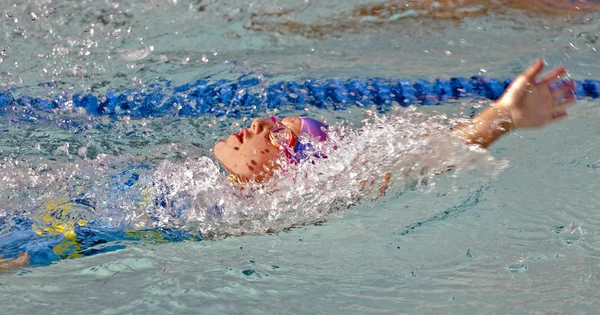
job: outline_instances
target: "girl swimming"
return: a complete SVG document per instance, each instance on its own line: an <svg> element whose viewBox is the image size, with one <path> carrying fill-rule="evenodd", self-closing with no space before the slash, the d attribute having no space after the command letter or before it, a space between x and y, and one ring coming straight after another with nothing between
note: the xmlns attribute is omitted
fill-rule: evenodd
<svg viewBox="0 0 600 315"><path fill-rule="evenodd" d="M486 148L506 133L521 128L539 128L550 122L566 117L566 106L575 101L574 89L576 84L572 81L561 82L559 78L567 72L562 66L550 71L538 80L537 78L544 66L542 59L537 59L530 67L517 77L499 100L467 122L453 128L450 132L461 138L467 144ZM240 130L239 134L232 135L226 140L217 142L214 147L214 154L234 182L244 183L250 180L261 182L270 178L274 170L278 169L277 160L282 154L295 159L302 151L298 138L304 135L318 137L321 142L327 138L325 130L328 126L313 119L302 117L289 117L281 120L273 119L254 119L250 128Z"/></svg>
<svg viewBox="0 0 600 315"><path fill-rule="evenodd" d="M517 129L542 127L548 123L563 118L567 115L566 107L575 101L574 83L570 81L563 82L559 78L567 72L562 66L552 70L538 80L537 78L543 68L543 62L538 59L530 67L517 77L499 100L465 123L454 126L450 132L461 139L465 144L486 148L506 133ZM255 119L250 128L242 129L240 133L232 135L224 141L217 142L214 147L214 154L232 180L243 188L251 181L261 184L274 179L273 175L282 168L281 160L293 164L315 154L301 138L307 136L322 142L328 140L327 126L317 120L304 117L289 117L280 120L274 117L270 119ZM9 269L21 266L29 261L28 253L23 253L18 258L0 261L0 269ZM168 199L157 194L148 199L141 200L137 203L152 203L159 207L171 207ZM223 216L223 210L216 204L211 209L211 215L216 217ZM138 181L138 176L128 176L125 185L132 186ZM382 187L384 193L391 179L388 173L384 180ZM76 242L74 227L71 231L69 241ZM36 236L34 231L31 235Z"/></svg>

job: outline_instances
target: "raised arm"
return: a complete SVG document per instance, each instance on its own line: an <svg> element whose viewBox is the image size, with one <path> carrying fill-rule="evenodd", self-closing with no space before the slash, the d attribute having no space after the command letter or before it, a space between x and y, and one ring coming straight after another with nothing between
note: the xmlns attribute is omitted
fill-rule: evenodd
<svg viewBox="0 0 600 315"><path fill-rule="evenodd" d="M568 115L565 107L575 101L575 96L573 92L575 85L574 81L559 82L560 77L566 73L565 67L560 66L547 73L539 81L535 80L542 70L544 65L541 59L537 59L532 65L517 77L498 101L467 122L454 128L453 132L463 138L466 144L475 144L485 148L505 134L516 129L541 127L550 122L563 118Z"/></svg>
<svg viewBox="0 0 600 315"><path fill-rule="evenodd" d="M566 73L565 67L560 66L545 74L539 81L535 80L542 70L544 66L542 59L537 59L533 64L516 78L499 100L468 121L454 127L452 132L462 138L466 144L477 145L486 148L506 133L521 128L532 128L541 127L550 122L558 120L567 116L566 106L574 102L576 98L573 92L576 84L572 81L560 82L560 77ZM379 186L379 196L384 195L390 183L391 175L388 172ZM365 180L361 185L360 190L364 189L367 183ZM424 172L426 165L419 171ZM373 188L374 181L372 181L370 189Z"/></svg>

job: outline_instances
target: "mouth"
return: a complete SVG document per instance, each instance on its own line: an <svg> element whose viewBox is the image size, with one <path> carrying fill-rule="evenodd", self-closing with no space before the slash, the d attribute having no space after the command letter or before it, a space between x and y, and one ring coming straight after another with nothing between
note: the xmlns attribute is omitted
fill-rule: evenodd
<svg viewBox="0 0 600 315"><path fill-rule="evenodd" d="M244 143L245 138L247 137L247 133L248 133L247 129L242 129L239 134L235 134L231 136L235 137L240 143Z"/></svg>
<svg viewBox="0 0 600 315"><path fill-rule="evenodd" d="M241 144L242 144L244 139L243 140L243 136L240 134L233 134L232 137L233 137Z"/></svg>
<svg viewBox="0 0 600 315"><path fill-rule="evenodd" d="M239 141L237 142L243 143L243 138L238 134L233 134L235 135L231 135Z"/></svg>

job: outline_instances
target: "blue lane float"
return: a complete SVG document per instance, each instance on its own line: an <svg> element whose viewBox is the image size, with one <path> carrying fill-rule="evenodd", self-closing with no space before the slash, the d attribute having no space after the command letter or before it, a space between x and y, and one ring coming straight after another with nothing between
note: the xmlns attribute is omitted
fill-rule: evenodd
<svg viewBox="0 0 600 315"><path fill-rule="evenodd" d="M511 81L476 76L468 78L437 79L433 81L421 80L416 81L375 78L365 80L355 79L311 79L303 82L285 81L270 83L246 75L234 80L213 80L209 77L181 85L174 85L168 81L152 84L143 89L129 89L119 92L108 92L103 95L92 93L76 93L72 95L62 94L53 98L33 97L18 94L12 89L0 91L0 108L18 105L28 109L48 111L74 106L85 109L90 115L111 115L116 116L127 115L133 118L153 117L171 115L190 117L209 115L239 117L252 113L268 111L276 108L303 109L310 107L324 108L331 110L344 110L350 107L362 107L375 105L379 110L384 111L396 103L402 106L409 106L413 104L428 105L435 105L462 98L477 97L494 100L500 97ZM595 80L578 81L575 93L578 98L600 98L600 81Z"/></svg>

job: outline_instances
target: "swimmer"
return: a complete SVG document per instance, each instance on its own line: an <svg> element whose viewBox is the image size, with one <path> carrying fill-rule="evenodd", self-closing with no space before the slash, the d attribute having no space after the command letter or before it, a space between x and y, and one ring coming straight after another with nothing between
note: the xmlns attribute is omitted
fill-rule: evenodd
<svg viewBox="0 0 600 315"><path fill-rule="evenodd" d="M576 84L572 81L562 82L560 78L567 70L561 66L550 71L537 80L544 66L542 59L537 59L533 64L516 78L501 98L466 123L454 127L451 132L459 137L468 145L475 145L486 148L506 133L519 129L530 128L538 128L567 116L566 107L575 101L574 89ZM298 145L298 137L303 134L319 137L322 142L326 139L326 125L311 118L299 117L289 117L279 121L275 119L256 119L252 121L251 127L231 136L227 140L216 142L213 153L234 182L242 184L252 180L260 183L269 179L278 167L275 161L283 154L295 159L302 149ZM384 181L389 182L389 175Z"/></svg>
<svg viewBox="0 0 600 315"><path fill-rule="evenodd" d="M543 63L539 58L526 70L516 78L500 99L467 122L453 127L450 132L463 140L466 144L479 146L485 149L503 135L516 129L540 127L567 116L566 107L575 101L574 89L576 84L570 81L564 82L559 78L567 72L563 67L558 67L537 79L543 68ZM259 183L268 181L278 167L277 161L283 155L294 163L302 159L306 144L299 143L299 137L304 134L326 141L327 136L325 124L314 119L303 117L290 117L282 119L254 119L251 127L231 136L226 140L217 142L214 147L214 154L233 181L241 186L252 180ZM29 264L29 257L27 253L22 253L17 259L0 260L0 270L14 269ZM391 177L388 172L380 189L380 195L384 194Z"/></svg>

